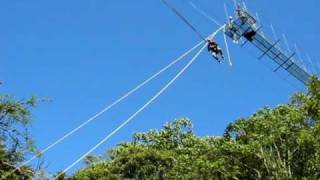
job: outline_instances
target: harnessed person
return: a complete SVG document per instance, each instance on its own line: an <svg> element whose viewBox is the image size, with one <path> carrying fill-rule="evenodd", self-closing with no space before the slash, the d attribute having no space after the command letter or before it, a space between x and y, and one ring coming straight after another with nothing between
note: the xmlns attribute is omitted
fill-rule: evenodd
<svg viewBox="0 0 320 180"><path fill-rule="evenodd" d="M221 58L224 59L223 52L221 48L219 46L214 40L210 39L206 40L208 41L208 50L215 59L220 63L221 63Z"/></svg>

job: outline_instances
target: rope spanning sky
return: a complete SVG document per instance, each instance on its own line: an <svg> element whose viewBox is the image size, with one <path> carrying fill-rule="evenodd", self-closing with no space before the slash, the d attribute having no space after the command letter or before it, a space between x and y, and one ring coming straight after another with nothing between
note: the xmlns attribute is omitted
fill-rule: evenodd
<svg viewBox="0 0 320 180"><path fill-rule="evenodd" d="M105 107L105 102L111 102L129 89L134 87L151 74L171 63L172 59L198 41L199 37L179 19L172 14L161 2L144 0L138 2L128 1L95 1L74 0L66 1L58 0L53 2L45 1L40 2L4 1L0 2L0 17L2 28L0 47L0 60L3 68L0 68L1 82L5 82L0 87L2 92L12 94L18 97L27 97L31 95L53 99L53 102L39 105L35 111L31 132L35 138L39 149L44 150L63 135L81 124L86 119ZM294 88L260 63L270 66L266 61L256 61L257 54L248 47L244 48L235 47L228 39L233 63L232 68L225 63L219 64L205 51L188 72L150 108L139 115L135 122L127 125L125 129L111 138L93 153L99 154L121 142L130 141L132 133L161 127L163 123L180 117L188 117L193 120L196 134L201 136L222 134L227 124L240 117L246 117L258 109L267 105L271 106L286 102L292 93L305 87ZM319 65L315 60L319 55L316 42L320 41L319 33L320 29L316 12L320 7L320 1L311 0L306 3L294 0L289 3L272 0L263 0L246 4L252 13L258 12L266 34L272 37L271 22L276 36L281 39L284 32L293 51L295 42L303 59L312 59L306 66L313 64L315 71ZM153 82L126 98L126 102L99 116L100 120L94 121L74 134L44 153L44 158L50 165L49 169L53 172L59 171L84 154L105 136L107 132L112 132L125 119L159 89L161 84L172 78L174 69L170 69L157 78L158 82ZM204 34L209 34L218 27L208 20L188 2L172 1L193 26ZM225 22L224 1L218 0L213 5L211 0L195 0L191 2L217 22ZM231 12L234 2L227 1L228 12ZM222 45L224 41L223 36L217 36L216 40ZM82 167L81 163L73 167L69 172ZM182 68L180 63L176 63L176 68ZM287 80L291 79L283 75Z"/></svg>
<svg viewBox="0 0 320 180"><path fill-rule="evenodd" d="M71 164L55 177L55 179L57 179L62 175L67 172L86 157L89 155L106 142L113 136L117 133L129 123L137 116L143 111L164 93L180 76L188 69L199 56L202 51L206 48L207 44L207 42L196 54L173 78L157 93L146 103L134 113L126 120L110 133L106 136L99 142L97 144L84 154L78 159Z"/></svg>
<svg viewBox="0 0 320 180"><path fill-rule="evenodd" d="M203 44L203 41L202 41L196 45L169 64L163 68L158 72L148 78L132 89L118 99L113 102L97 113L70 131L66 133L60 138L55 141L42 150L38 153L22 163L9 173L2 177L1 179L4 179L16 171L23 166L27 165L34 160L56 146L57 145L61 143L69 137L83 128L90 123L98 118L102 115L107 112L120 103L136 92L163 73L173 66L179 62L190 53L197 48L202 44Z"/></svg>
<svg viewBox="0 0 320 180"><path fill-rule="evenodd" d="M2 177L1 179L4 179L17 170L23 166L27 165L39 156L43 155L48 151L56 146L72 135L80 130L93 121L98 118L105 113L121 102L156 78L164 72L176 64L197 48L205 42L203 40L196 45L184 53L172 62L150 77L145 80L141 83L132 89L115 101L82 123L81 124L65 134L63 136L52 143L38 153L22 163L9 173ZM206 43L199 51L181 71L165 86L152 98L143 106L107 136L90 150L82 156L58 175L57 175L56 179L64 173L68 171L82 160L91 153L104 143L126 125L135 117L151 104L155 100L172 84L183 74L185 70L191 66L191 65L196 59L204 49L207 45ZM213 34L207 37L213 37L217 35L223 28L223 26L216 30Z"/></svg>
<svg viewBox="0 0 320 180"><path fill-rule="evenodd" d="M93 147L70 165L58 174L55 178L56 179L57 179L62 175L67 172L85 158L93 152L103 144L105 143L113 136L117 133L128 124L137 116L142 112L156 100L183 74L194 62L200 55L204 50L207 46L208 45L207 41L204 45L192 58L172 79L164 86L149 100L126 120L100 141ZM223 26L222 26L209 36L214 38L223 28ZM199 44L196 45L196 46L192 48L181 56L182 57L186 54L190 53L193 49L199 46ZM176 59L173 63L177 61Z"/></svg>

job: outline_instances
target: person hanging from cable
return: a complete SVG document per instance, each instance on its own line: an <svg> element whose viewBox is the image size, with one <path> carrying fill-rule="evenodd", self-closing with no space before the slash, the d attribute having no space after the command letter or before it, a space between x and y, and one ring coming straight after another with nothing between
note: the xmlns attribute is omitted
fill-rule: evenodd
<svg viewBox="0 0 320 180"><path fill-rule="evenodd" d="M220 63L221 63L221 59L224 59L223 51L222 50L216 42L212 39L209 39L207 40L208 44L208 50L215 59Z"/></svg>

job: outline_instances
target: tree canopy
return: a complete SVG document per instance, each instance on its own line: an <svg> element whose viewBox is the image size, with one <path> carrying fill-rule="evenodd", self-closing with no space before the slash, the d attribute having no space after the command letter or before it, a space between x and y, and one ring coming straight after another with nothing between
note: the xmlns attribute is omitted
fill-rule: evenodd
<svg viewBox="0 0 320 180"><path fill-rule="evenodd" d="M276 107L264 107L249 117L238 119L227 126L222 136L199 137L193 131L193 126L191 120L183 118L164 124L163 129L137 133L133 135L132 141L120 144L99 156L90 155L85 159L86 166L68 177L63 176L58 179L76 180L115 179L320 179L320 81L313 77L308 87L308 93L295 93L287 104L283 104ZM11 96L4 95L0 97L0 177L8 175L7 179L33 179L36 175L36 170L30 166L24 166L11 173L26 157L30 153L37 153L32 139L28 132L28 128L32 119L30 109L34 107L37 100L33 97L29 99L19 100Z"/></svg>
<svg viewBox="0 0 320 180"><path fill-rule="evenodd" d="M147 132L134 134L131 142L123 143L111 149L105 155L87 157L85 167L66 179L94 179L218 179L320 179L320 173L320 81L313 77L308 88L308 94L298 93L293 96L289 103L273 107L266 107L259 110L250 117L238 119L228 125L223 136L211 137L198 137L193 133L191 120L184 118L165 124L161 130L151 130Z"/></svg>
<svg viewBox="0 0 320 180"><path fill-rule="evenodd" d="M31 122L31 114L30 109L35 106L35 104L37 101L35 97L31 97L30 99L26 99L18 100L12 96L6 95L1 95L0 98L0 179L8 174L7 179L32 179L34 172L32 168L28 166L24 166L17 169L14 173L10 173L17 167L19 163L23 161L26 155L30 153L35 153L36 150L32 139L29 133L28 128Z"/></svg>

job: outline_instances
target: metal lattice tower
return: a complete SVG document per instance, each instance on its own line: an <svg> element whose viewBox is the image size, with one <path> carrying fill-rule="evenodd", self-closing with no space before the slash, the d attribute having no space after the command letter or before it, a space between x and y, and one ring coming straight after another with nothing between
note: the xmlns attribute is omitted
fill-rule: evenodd
<svg viewBox="0 0 320 180"><path fill-rule="evenodd" d="M296 52L289 55L282 49L276 45L281 41L279 40L273 41L265 37L260 30L263 27L257 27L256 18L239 6L236 11L235 19L230 18L226 24L224 33L229 37L233 39L233 41L237 41L243 38L245 41L243 45L249 42L252 44L262 52L258 59L260 59L265 56L267 56L273 60L278 66L274 71L278 71L279 69L283 69L289 73L304 84L307 84L311 76L311 75L295 62L298 62L298 58L295 56Z"/></svg>

